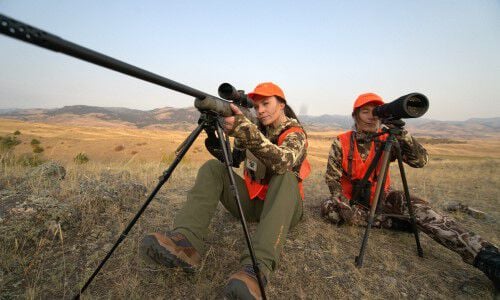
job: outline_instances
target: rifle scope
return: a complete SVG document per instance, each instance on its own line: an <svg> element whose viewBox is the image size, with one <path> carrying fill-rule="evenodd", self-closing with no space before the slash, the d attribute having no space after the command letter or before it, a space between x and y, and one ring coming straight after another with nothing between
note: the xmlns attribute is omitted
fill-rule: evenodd
<svg viewBox="0 0 500 300"><path fill-rule="evenodd" d="M418 118L424 115L427 111L429 107L429 102L428 98L424 95L419 93L410 93L410 94L402 96L392 102L375 107L373 111L373 115L377 116L381 119L392 119L392 120L404 118Z"/></svg>
<svg viewBox="0 0 500 300"><path fill-rule="evenodd" d="M253 102L243 90L237 90L235 87L228 83L223 83L219 86L218 91L218 93L220 97L224 99L231 100L240 105L248 108L252 108L254 107Z"/></svg>

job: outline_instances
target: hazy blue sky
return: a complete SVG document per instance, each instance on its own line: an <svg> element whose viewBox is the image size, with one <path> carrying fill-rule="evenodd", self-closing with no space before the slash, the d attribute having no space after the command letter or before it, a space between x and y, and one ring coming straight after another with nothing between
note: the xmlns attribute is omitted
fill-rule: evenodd
<svg viewBox="0 0 500 300"><path fill-rule="evenodd" d="M444 120L462 120L472 117L500 117L500 1L465 0L461 1L434 0L428 1L162 1L44 1L0 0L0 13L42 29L68 40L212 94L216 94L219 83L228 82L248 91L261 81L273 81L282 87L291 105L297 112L312 114L349 114L357 94L370 91L378 93L388 101L410 92L417 91L428 95L431 105L426 117ZM0 35L0 108L59 107L78 104L149 109L167 106L184 107L193 105L190 97L60 54Z"/></svg>

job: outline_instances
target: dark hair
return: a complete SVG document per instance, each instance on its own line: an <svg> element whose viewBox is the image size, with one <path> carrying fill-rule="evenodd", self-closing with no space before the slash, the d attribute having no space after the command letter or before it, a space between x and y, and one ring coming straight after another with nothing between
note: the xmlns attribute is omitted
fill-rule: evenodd
<svg viewBox="0 0 500 300"><path fill-rule="evenodd" d="M281 102L286 104L285 105L284 112L286 117L296 119L299 124L301 124L298 118L292 108L287 104L285 100L278 96L275 97Z"/></svg>
<svg viewBox="0 0 500 300"><path fill-rule="evenodd" d="M301 124L298 118L292 108L288 105L284 99L278 96L275 96L278 101L282 103L285 103L284 113L286 117L296 119L299 124ZM264 132L265 128L265 126L259 122L258 127L261 132Z"/></svg>
<svg viewBox="0 0 500 300"><path fill-rule="evenodd" d="M355 108L352 113L352 115L351 113L353 119L356 121L356 117L358 116L360 110L359 106L358 108Z"/></svg>

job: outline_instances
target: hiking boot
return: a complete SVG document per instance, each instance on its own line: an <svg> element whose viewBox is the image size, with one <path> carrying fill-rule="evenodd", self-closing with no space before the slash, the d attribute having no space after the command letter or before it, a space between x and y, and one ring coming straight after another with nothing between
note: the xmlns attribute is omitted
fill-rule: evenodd
<svg viewBox="0 0 500 300"><path fill-rule="evenodd" d="M228 282L225 287L224 292L224 299L236 299L247 300L262 299L262 297L256 275L254 271L253 266L249 265L245 265L241 270L231 275ZM268 284L265 276L261 275L264 287Z"/></svg>
<svg viewBox="0 0 500 300"><path fill-rule="evenodd" d="M195 271L201 260L201 257L197 251L189 241L183 234L175 232L167 232L165 235L160 233L155 233L145 236L142 240L140 246L140 252L145 260L163 265L170 268L176 267L180 267L185 271L191 273Z"/></svg>
<svg viewBox="0 0 500 300"><path fill-rule="evenodd" d="M496 290L500 292L500 254L497 248L493 246L488 245L483 248L477 255L474 261L473 265L483 272L494 284Z"/></svg>

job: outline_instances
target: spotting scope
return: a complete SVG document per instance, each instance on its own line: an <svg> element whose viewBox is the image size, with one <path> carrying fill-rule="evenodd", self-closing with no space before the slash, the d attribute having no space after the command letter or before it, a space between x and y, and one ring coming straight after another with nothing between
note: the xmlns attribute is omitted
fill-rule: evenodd
<svg viewBox="0 0 500 300"><path fill-rule="evenodd" d="M375 107L373 111L373 115L378 116L380 119L385 120L389 119L394 120L405 118L418 118L424 115L427 111L429 107L429 102L428 98L424 95L420 93L411 93L400 97L392 102L388 103Z"/></svg>

